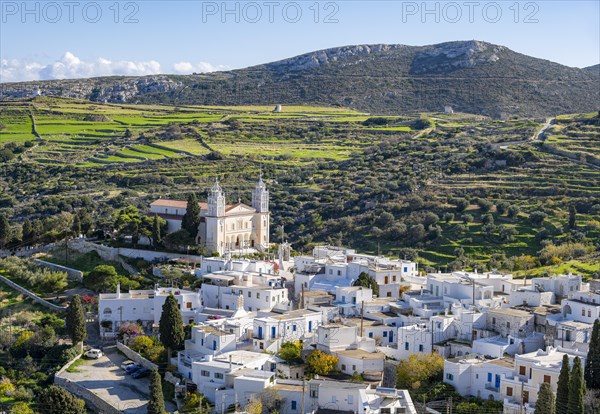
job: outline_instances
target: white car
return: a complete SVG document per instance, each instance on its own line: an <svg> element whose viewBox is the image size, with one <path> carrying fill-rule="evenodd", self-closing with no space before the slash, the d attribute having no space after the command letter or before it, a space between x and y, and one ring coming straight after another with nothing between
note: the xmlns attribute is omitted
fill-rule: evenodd
<svg viewBox="0 0 600 414"><path fill-rule="evenodd" d="M135 362L131 360L126 360L120 365L121 369L125 370L132 365L136 363Z"/></svg>
<svg viewBox="0 0 600 414"><path fill-rule="evenodd" d="M91 349L83 354L86 358L96 359L100 358L103 354L103 352L99 349Z"/></svg>

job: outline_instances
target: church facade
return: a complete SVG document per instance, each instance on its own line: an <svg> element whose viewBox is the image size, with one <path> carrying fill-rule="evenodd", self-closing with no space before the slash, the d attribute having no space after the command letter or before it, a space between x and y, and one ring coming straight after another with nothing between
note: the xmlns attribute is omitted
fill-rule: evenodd
<svg viewBox="0 0 600 414"><path fill-rule="evenodd" d="M261 176L252 193L252 206L240 202L233 204L226 204L225 194L217 179L210 191L207 202L200 202L200 224L196 240L198 244L206 246L209 250L221 254L230 251L249 249L263 250L269 247L270 220L269 205L269 192ZM187 208L187 201L163 199L159 199L150 204L150 214L160 216L168 222L168 233L181 229L181 223Z"/></svg>

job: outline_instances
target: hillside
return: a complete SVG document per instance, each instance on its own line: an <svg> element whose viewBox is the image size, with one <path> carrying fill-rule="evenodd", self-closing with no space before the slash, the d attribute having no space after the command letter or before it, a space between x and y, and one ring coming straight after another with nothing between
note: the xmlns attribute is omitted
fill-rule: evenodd
<svg viewBox="0 0 600 414"><path fill-rule="evenodd" d="M2 84L2 97L29 97L40 89L42 94L83 99L99 102L186 105L246 105L305 104L348 107L364 112L387 114L404 114L417 111L439 111L449 105L456 111L498 117L502 115L544 116L597 110L600 99L600 73L592 68L578 69L517 53L505 47L478 41L459 41L427 46L381 45L348 46L318 51L275 62L239 70L186 76L166 75L139 77L117 77Z"/></svg>
<svg viewBox="0 0 600 414"><path fill-rule="evenodd" d="M307 251L315 243L344 244L366 252L418 258L423 268L494 268L538 272L569 271L598 276L600 265L596 250L600 242L600 123L598 112L558 117L540 141L531 139L546 121L540 119L522 118L505 121L465 114L423 113L421 117L373 116L343 108L284 105L278 114L269 106L178 106L103 104L67 99L40 97L0 102L0 211L15 223L9 246L21 246L28 239L46 242L58 241L76 222L84 233L94 228L112 234L118 212L131 204L146 213L149 203L159 197L184 198L193 191L203 200L217 175L229 199L250 202L249 195L261 170L271 193L272 240L280 241L279 226L284 224L286 235L297 251ZM548 244L568 246L549 251ZM536 264L535 270L529 265L529 255ZM571 221L572 205L576 214Z"/></svg>

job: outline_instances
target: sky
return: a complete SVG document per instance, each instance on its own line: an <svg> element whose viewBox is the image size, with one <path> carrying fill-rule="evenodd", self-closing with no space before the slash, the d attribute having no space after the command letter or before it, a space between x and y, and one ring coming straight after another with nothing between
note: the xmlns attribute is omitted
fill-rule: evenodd
<svg viewBox="0 0 600 414"><path fill-rule="evenodd" d="M560 1L380 1L374 0L310 1L186 1L46 0L40 1L0 0L0 82L46 79L59 79L111 75L144 75L160 73L176 73L183 74L240 68L278 60L319 49L356 44L393 44L424 45L456 40L480 40L504 46L521 53L575 67L591 66L600 63L600 0Z"/></svg>

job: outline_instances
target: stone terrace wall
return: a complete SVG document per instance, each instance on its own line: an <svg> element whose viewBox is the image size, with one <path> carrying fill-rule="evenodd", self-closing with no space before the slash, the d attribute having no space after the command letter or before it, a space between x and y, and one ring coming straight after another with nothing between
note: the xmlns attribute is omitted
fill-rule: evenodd
<svg viewBox="0 0 600 414"><path fill-rule="evenodd" d="M45 261L38 259L33 259L34 262L42 266L47 267L53 270L58 271L66 272L69 277L76 280L83 281L83 272L76 269L74 269L53 263Z"/></svg>
<svg viewBox="0 0 600 414"><path fill-rule="evenodd" d="M151 370L158 369L158 366L145 358L122 343L117 341L117 349L127 356L130 359L146 368Z"/></svg>
<svg viewBox="0 0 600 414"><path fill-rule="evenodd" d="M3 276L0 276L0 280L10 287L14 289L27 296L36 302L54 311L63 312L65 308L58 306L47 301L41 298L34 293L28 290Z"/></svg>

